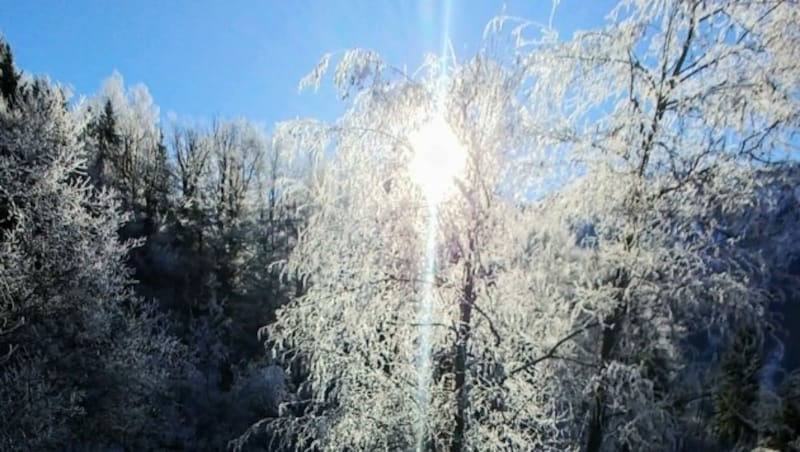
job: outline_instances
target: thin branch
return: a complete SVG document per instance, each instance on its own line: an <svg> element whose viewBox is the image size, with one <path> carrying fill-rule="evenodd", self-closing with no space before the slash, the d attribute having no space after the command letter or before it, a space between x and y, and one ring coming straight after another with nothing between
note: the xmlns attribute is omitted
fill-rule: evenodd
<svg viewBox="0 0 800 452"><path fill-rule="evenodd" d="M672 72L672 77L677 78L683 69L683 66L689 53L694 38L695 28L697 24L696 17L696 10L700 3L699 2L692 5L692 18L690 26L685 39L681 53ZM674 88L675 83L673 79L670 84L670 88Z"/></svg>
<svg viewBox="0 0 800 452"><path fill-rule="evenodd" d="M398 326L408 326L415 327L430 326L441 327L449 330L458 334L458 330L454 326L445 324L440 322L403 322L389 321L385 321L385 324L389 325Z"/></svg>
<svg viewBox="0 0 800 452"><path fill-rule="evenodd" d="M523 371L529 371L529 369L535 366L542 361L556 357L556 352L560 346L582 333L598 325L598 322L591 322L580 327L558 341L544 354L510 371L508 376L512 376Z"/></svg>
<svg viewBox="0 0 800 452"><path fill-rule="evenodd" d="M0 336L8 335L12 333L24 325L26 321L26 317L22 316L15 322L15 324L8 328L8 318L4 319L2 329L0 329ZM19 315L19 311L15 313Z"/></svg>
<svg viewBox="0 0 800 452"><path fill-rule="evenodd" d="M0 357L0 366L6 365L5 364L9 361L10 361L13 354L18 348L18 346L13 344L12 343L9 347L8 351L4 356Z"/></svg>
<svg viewBox="0 0 800 452"><path fill-rule="evenodd" d="M499 346L502 341L502 338L494 324L492 320L485 311L478 306L477 303L473 303L473 308L481 315L487 320L490 329L495 338L495 346Z"/></svg>
<svg viewBox="0 0 800 452"><path fill-rule="evenodd" d="M676 408L681 408L694 402L705 399L709 398L713 395L709 392L701 393L676 399L672 405Z"/></svg>
<svg viewBox="0 0 800 452"><path fill-rule="evenodd" d="M575 358L562 355L554 354L551 359L559 360L575 364L581 366L591 368L596 368L600 367L597 364L584 361Z"/></svg>

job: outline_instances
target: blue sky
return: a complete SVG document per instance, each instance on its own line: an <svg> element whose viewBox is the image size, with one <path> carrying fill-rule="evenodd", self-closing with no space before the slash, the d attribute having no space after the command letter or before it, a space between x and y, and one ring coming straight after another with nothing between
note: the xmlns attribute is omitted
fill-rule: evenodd
<svg viewBox="0 0 800 452"><path fill-rule="evenodd" d="M470 57L479 46L484 25L505 6L507 13L547 23L552 6L549 0L506 1L462 0L329 0L303 0L283 1L261 0L154 0L126 1L88 0L0 0L0 31L11 44L19 67L26 71L72 85L77 94L94 94L112 71L119 70L128 85L139 82L146 84L164 116L171 111L184 118L206 120L217 114L225 118L243 116L269 125L280 120L309 116L332 119L343 109L330 88L298 94L297 82L312 69L323 54L359 46L380 52L391 65L417 68L424 53L440 51L443 35L447 32L459 58ZM564 37L578 29L599 25L613 1L562 0L553 23Z"/></svg>

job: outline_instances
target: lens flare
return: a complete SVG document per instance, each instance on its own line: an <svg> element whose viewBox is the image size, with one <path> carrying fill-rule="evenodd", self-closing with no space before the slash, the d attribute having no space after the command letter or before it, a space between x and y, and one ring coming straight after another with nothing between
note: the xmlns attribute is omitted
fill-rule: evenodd
<svg viewBox="0 0 800 452"><path fill-rule="evenodd" d="M445 0L440 4L444 7L441 19L441 49L438 85L435 93L436 113L430 120L424 121L422 126L408 137L414 154L409 166L412 179L422 190L427 201L428 209L424 259L422 267L422 281L420 307L418 315L419 327L417 362L417 402L419 410L415 431L416 441L416 451L421 452L430 449L429 441L431 436L428 426L429 415L431 375L432 327L434 320L434 310L436 263L436 235L438 224L438 204L453 192L455 179L463 173L466 162L466 151L455 135L442 114L448 63L447 53L452 9L452 0ZM430 4L421 0L420 7Z"/></svg>
<svg viewBox="0 0 800 452"><path fill-rule="evenodd" d="M430 399L429 387L432 373L431 353L432 341L432 331L435 275L436 271L436 241L437 219L435 204L429 203L426 236L426 244L422 276L421 300L419 312L419 327L417 365L417 402L421 412L416 427L417 451L426 450L428 410Z"/></svg>
<svg viewBox="0 0 800 452"><path fill-rule="evenodd" d="M436 114L409 136L413 157L409 166L410 175L423 192L428 206L425 255L422 270L421 300L419 314L419 327L417 363L418 390L417 397L420 412L416 435L418 451L426 450L428 410L430 402L432 327L434 312L434 300L436 265L436 236L438 221L437 215L439 203L451 195L455 187L455 181L464 171L466 160L466 150L457 138L450 126L441 114Z"/></svg>
<svg viewBox="0 0 800 452"><path fill-rule="evenodd" d="M409 138L413 152L413 157L409 167L412 179L419 185L429 203L436 204L452 193L455 179L463 173L466 159L466 152L449 125L441 115L436 115L411 134Z"/></svg>

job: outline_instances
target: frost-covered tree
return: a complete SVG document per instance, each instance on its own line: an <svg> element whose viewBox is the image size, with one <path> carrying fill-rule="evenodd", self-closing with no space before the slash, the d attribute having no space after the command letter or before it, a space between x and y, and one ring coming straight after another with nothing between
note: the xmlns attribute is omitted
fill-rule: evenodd
<svg viewBox="0 0 800 452"><path fill-rule="evenodd" d="M90 176L98 188L102 188L109 185L105 180L108 176L106 169L106 160L110 158L116 151L116 147L120 145L120 141L119 132L116 123L116 116L113 105L109 99L103 106L103 110L90 127L90 135L94 140L95 148L92 153L94 154L89 172Z"/></svg>
<svg viewBox="0 0 800 452"><path fill-rule="evenodd" d="M309 291L279 312L277 324L265 330L268 337L287 349L292 360L307 363L309 381L286 406L287 415L270 423L301 448L312 443L327 449L408 449L418 445L440 449L526 447L559 449L559 399L552 396L558 384L552 369L542 367L542 378L528 376L535 364L555 357L560 346L591 325L563 320L566 306L532 298L527 290L532 262L518 247L530 239L531 211L518 208L512 190L522 195L546 185L535 168L531 137L522 127L517 92L523 81L496 61L483 55L453 69L447 81L442 84L437 62L432 60L420 81L380 78L391 73L372 53L355 50L346 54L335 76L343 92L351 87L349 80L375 79L370 88L358 93L351 112L330 128L304 121L290 132L303 146L321 151L334 144L336 153L317 176L303 179L295 191L303 191L309 218L286 269L309 277ZM435 274L424 274L426 233L432 213L415 181L428 169L408 170L419 130L427 121L440 125L431 138L451 127L465 152L464 172L437 209L434 253L438 262ZM424 293L429 278L434 292ZM419 379L430 366L429 379ZM425 319L418 315L428 309Z"/></svg>
<svg viewBox="0 0 800 452"><path fill-rule="evenodd" d="M263 162L266 153L267 143L263 133L254 126L244 121L215 123L209 137L211 153L210 195L213 202L213 222L216 239L215 248L216 259L218 263L216 270L217 277L221 290L227 293L232 292L235 286L240 286L241 270L246 256L248 236L256 218L257 184L263 173Z"/></svg>
<svg viewBox="0 0 800 452"><path fill-rule="evenodd" d="M624 1L610 14L607 26L562 41L549 29L532 39L534 26L524 21L512 30L513 49L501 48L503 34L492 34L485 51L459 64L430 58L418 77L390 68L372 51L347 51L335 69L334 82L344 98L354 99L348 112L334 124L298 122L290 134L308 148L334 152L318 177L303 179L295 188L307 197L309 218L285 270L309 277L308 291L279 312L277 322L265 329L287 360L300 360L310 379L285 405L285 415L261 424L288 434L299 446L327 449L576 450L676 450L695 434L710 370L697 347L709 337L728 337L739 320L766 325L770 281L759 251L737 246L767 187L757 173L797 154L799 52L794 43L800 11L793 2ZM425 240L433 213L416 181L424 171L413 163L422 146L441 155L448 128L465 154L465 166L435 210L434 240ZM793 243L776 242L773 265L781 266ZM303 84L316 85L332 59L326 57ZM488 31L502 31L511 18L497 18ZM444 178L449 160L440 159L436 170ZM436 257L435 269L425 257L429 249Z"/></svg>
<svg viewBox="0 0 800 452"><path fill-rule="evenodd" d="M122 76L115 72L104 84L100 94L84 104L89 123L86 140L88 157L90 161L90 173L97 185L110 187L115 190L125 209L133 214L133 221L130 226L130 236L140 236L150 234L155 231L157 222L161 220L168 210L168 197L171 191L167 151L159 124L159 110L145 86L138 84L126 89Z"/></svg>
<svg viewBox="0 0 800 452"><path fill-rule="evenodd" d="M21 81L11 103L5 93L0 103L0 203L2 210L0 245L0 448L4 450L59 450L70 444L78 448L126 446L142 449L162 448L176 437L173 381L186 373L186 349L168 333L168 321L149 304L134 296L130 288L132 282L124 261L133 243L120 243L116 232L125 219L111 195L105 191L95 192L88 179L81 138L82 116L68 109L65 90L40 78Z"/></svg>
<svg viewBox="0 0 800 452"><path fill-rule="evenodd" d="M244 279L249 279L249 262L259 254L258 237L259 220L268 221L262 214L268 209L264 195L265 161L268 150L268 140L260 128L244 120L236 121L216 121L209 131L197 127L175 126L172 132L171 144L175 159L175 171L178 184L177 239L184 254L193 256L205 270L197 270L207 275L198 277L206 280L223 299L235 297L246 291ZM194 302L203 302L195 297Z"/></svg>
<svg viewBox="0 0 800 452"><path fill-rule="evenodd" d="M544 131L570 147L589 175L598 175L593 183L584 186L563 210L565 214L594 222L597 238L598 280L581 285L604 327L585 344L595 347L595 363L600 367L593 379L584 439L586 450L647 447L668 449L680 446L682 429L681 401L694 399L691 387L702 381L686 343L707 331L724 337L739 318L761 319L768 302L767 280L758 251L736 248L747 212L765 201L754 167L775 165L787 158L796 156L798 51L785 37L797 34L798 5L788 2L622 2L611 15L613 23L601 30L581 34L546 51L531 53L526 64L537 82L529 97L539 118L558 118L562 125ZM659 394L657 380L648 376L647 353L666 355L668 365L660 370L673 394ZM792 242L777 242L785 253L793 248ZM782 265L779 255L773 265Z"/></svg>
<svg viewBox="0 0 800 452"><path fill-rule="evenodd" d="M263 321L272 317L275 308L286 301L285 286L278 271L264 270L286 256L290 235L289 209L285 207L279 189L288 164L286 152L277 152L260 126L245 120L216 119L210 126L188 125L176 120L170 131L169 141L175 185L173 223L167 223L165 236L170 238L164 249L169 276L148 285L162 285L162 304L180 320L182 334L195 352L197 372L187 384L187 404L192 426L197 433L195 447L220 448L231 438L226 432L241 430L270 410L252 397L253 387L270 387L272 379L264 380L263 345L258 341L257 332Z"/></svg>

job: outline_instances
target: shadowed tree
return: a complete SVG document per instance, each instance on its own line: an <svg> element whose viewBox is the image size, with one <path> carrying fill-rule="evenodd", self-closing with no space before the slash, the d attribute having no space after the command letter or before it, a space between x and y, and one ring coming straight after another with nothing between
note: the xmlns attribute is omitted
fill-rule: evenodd
<svg viewBox="0 0 800 452"><path fill-rule="evenodd" d="M762 352L763 342L758 332L751 328L743 328L735 334L731 343L724 352L721 360L718 380L712 396L714 407L714 430L724 443L731 445L748 445L753 446L760 429L760 417L757 412L759 399L760 379L763 365Z"/></svg>
<svg viewBox="0 0 800 452"><path fill-rule="evenodd" d="M9 44L0 37L0 94L4 99L7 107L13 107L16 101L21 77L14 64L13 55Z"/></svg>
<svg viewBox="0 0 800 452"><path fill-rule="evenodd" d="M130 288L132 281L124 262L133 243L120 243L116 232L125 219L108 192L94 192L86 174L86 164L80 139L80 115L66 109L67 99L62 89L38 78L18 86L15 108L8 109L4 98L0 110L0 173L1 195L12 219L0 240L0 389L0 449L55 450L69 444L79 447L112 447L117 443L145 449L164 447L175 433L170 422L176 418L172 399L173 381L184 376L188 365L185 347L167 333L169 322L155 310L153 305L135 297Z"/></svg>

